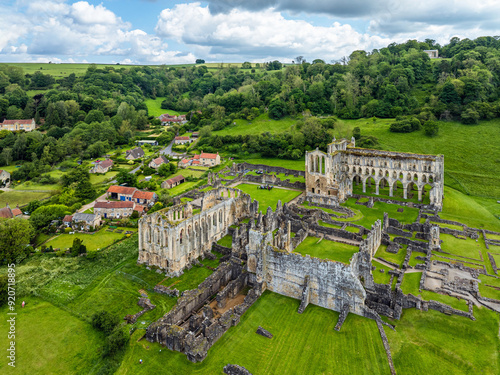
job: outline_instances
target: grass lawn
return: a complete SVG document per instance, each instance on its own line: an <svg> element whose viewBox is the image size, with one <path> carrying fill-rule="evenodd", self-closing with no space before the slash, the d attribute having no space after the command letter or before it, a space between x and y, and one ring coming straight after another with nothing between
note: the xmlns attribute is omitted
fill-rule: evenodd
<svg viewBox="0 0 500 375"><path fill-rule="evenodd" d="M380 284L388 284L390 281L391 275L387 272L392 269L380 263L376 260L373 260L372 265L376 267L376 269L372 271L373 276L374 278L374 282ZM385 270L383 271L385 272L380 272L381 269Z"/></svg>
<svg viewBox="0 0 500 375"><path fill-rule="evenodd" d="M232 246L232 236L228 234L229 235L227 235L223 237L218 241L217 242L219 245L231 248Z"/></svg>
<svg viewBox="0 0 500 375"><path fill-rule="evenodd" d="M292 190L277 188L273 188L272 190L258 189L259 185L247 184L240 184L235 187L241 190L245 193L249 194L253 200L257 200L259 203L259 208L264 214L267 212L267 208L270 207L275 212L278 200L281 200L281 204L288 202L292 200L302 193L301 191Z"/></svg>
<svg viewBox="0 0 500 375"><path fill-rule="evenodd" d="M493 277L484 275L479 275L479 279L482 281L479 284L479 291L481 295L481 296L489 298L496 299L500 300L500 290L487 286L485 285L489 285L494 286L500 288L500 279L498 278Z"/></svg>
<svg viewBox="0 0 500 375"><path fill-rule="evenodd" d="M171 115L179 115L180 113L173 110L169 110L163 109L161 107L161 103L166 99L162 97L158 97L155 99L149 99L145 100L145 103L148 109L148 115L157 117L163 114L167 113Z"/></svg>
<svg viewBox="0 0 500 375"><path fill-rule="evenodd" d="M484 242L481 237L477 243L475 240L468 238L466 240L460 239L448 234L440 234L440 238L443 242L441 245L441 249L445 252L478 260L476 263L482 263L479 255L479 251L486 250ZM436 255L440 255L437 252Z"/></svg>
<svg viewBox="0 0 500 375"><path fill-rule="evenodd" d="M8 203L11 208L13 208L18 204L22 206L34 200L40 200L51 196L51 192L41 192L23 191L19 191L13 190L15 191L0 192L0 208L3 208Z"/></svg>
<svg viewBox="0 0 500 375"><path fill-rule="evenodd" d="M47 191L58 190L62 188L62 186L57 184L41 184L35 183L31 181L26 181L12 188L15 190L30 191L28 190Z"/></svg>
<svg viewBox="0 0 500 375"><path fill-rule="evenodd" d="M193 181L191 182L185 182L168 190L168 191L171 196L175 196L183 193L191 189L192 189L199 184L199 181Z"/></svg>
<svg viewBox="0 0 500 375"><path fill-rule="evenodd" d="M451 224L443 223L439 223L431 221L431 223L438 225L441 227L456 230L463 231L464 227L462 226Z"/></svg>
<svg viewBox="0 0 500 375"><path fill-rule="evenodd" d="M195 265L191 269L187 270L179 277L167 278L162 281L161 284L173 289L174 288L178 289L181 292L187 290L196 289L200 283L213 273L213 271L207 268Z"/></svg>
<svg viewBox="0 0 500 375"><path fill-rule="evenodd" d="M95 185L96 184L101 184L112 180L118 173L117 171L111 171L104 174L90 174L90 182Z"/></svg>
<svg viewBox="0 0 500 375"><path fill-rule="evenodd" d="M323 239L318 243L320 239L316 237L308 236L299 245L294 251L303 255L309 254L312 257L323 259L328 259L348 264L353 254L359 251L359 247Z"/></svg>
<svg viewBox="0 0 500 375"><path fill-rule="evenodd" d="M327 213L339 215L337 216L342 216L346 215L342 212L335 211L331 209L322 207L315 206L314 203L312 203L305 201L301 206L305 208L314 209L318 209L322 210Z"/></svg>
<svg viewBox="0 0 500 375"><path fill-rule="evenodd" d="M413 309L404 310L401 320L390 322L396 325L396 331L383 327L388 337L395 368L398 374L420 374L424 375L433 374L500 374L498 329L499 323L499 315L484 308L479 309L474 307L474 316L478 319L474 321L467 318L456 316L450 316L431 310L424 312Z"/></svg>
<svg viewBox="0 0 500 375"><path fill-rule="evenodd" d="M333 330L338 318L338 313L312 305L308 306L303 314L296 314L300 301L266 291L259 299L243 316L240 323L223 335L209 351L206 359L200 363L190 363L184 354L170 351L157 344L152 344L144 340L136 341L144 332L137 332L133 335L121 366L116 374L149 374L153 373L172 374L220 374L224 366L230 362L246 367L252 374L325 374L344 373L348 369L349 374L387 374L389 370L385 353L375 322L349 313L340 333ZM262 326L275 336L269 340L255 333L258 326ZM138 364L140 359L144 360L142 364Z"/></svg>
<svg viewBox="0 0 500 375"><path fill-rule="evenodd" d="M387 247L386 245L380 245L380 246L375 254L375 257L377 257L393 263L397 264L401 266L403 263L406 256L406 251L407 245L405 245L401 248L400 249L397 254L391 253L386 251Z"/></svg>
<svg viewBox="0 0 500 375"><path fill-rule="evenodd" d="M83 240L83 244L87 247L87 250L90 251L103 248L111 244L115 241L126 237L125 232L119 233L106 231L108 227L106 226L94 234L77 233L73 234L61 234L45 244L48 246L53 246L54 249L59 248L63 250L72 246L74 239L78 238ZM137 228L120 228L118 229L136 232Z"/></svg>
<svg viewBox="0 0 500 375"><path fill-rule="evenodd" d="M244 135L259 134L267 132L272 133L281 133L289 130L298 120L288 117L278 120L270 120L267 113L266 114L262 114L251 121L236 119L234 121L237 125L232 125L221 130L213 131L212 134L221 136L230 135L236 135L240 134Z"/></svg>
<svg viewBox="0 0 500 375"><path fill-rule="evenodd" d="M340 229L341 227L341 225L338 225L327 223L323 221L319 220L318 223L321 226L329 227L331 228Z"/></svg>
<svg viewBox="0 0 500 375"><path fill-rule="evenodd" d="M25 298L26 304L25 308L20 308L21 301L17 302L16 331L16 368L10 367L6 358L0 362L0 373L5 374L77 374L90 373L94 367L101 359L98 349L102 346L103 340L102 335L92 328L90 324L79 319L66 311L40 299L31 296ZM8 326L7 318L0 320L0 328L5 334L1 341L6 350L9 346L7 338ZM2 316L7 317L8 308L4 307L0 310Z"/></svg>
<svg viewBox="0 0 500 375"><path fill-rule="evenodd" d="M344 221L352 221L369 229L377 219L383 220L384 211L388 213L390 218L394 218L404 223L414 223L418 215L418 209L381 202L375 202L373 208L371 209L363 205L356 205L356 198L350 198L342 205L361 212L363 216L360 220L358 216L351 218L341 219ZM400 213L396 211L402 207L404 211Z"/></svg>

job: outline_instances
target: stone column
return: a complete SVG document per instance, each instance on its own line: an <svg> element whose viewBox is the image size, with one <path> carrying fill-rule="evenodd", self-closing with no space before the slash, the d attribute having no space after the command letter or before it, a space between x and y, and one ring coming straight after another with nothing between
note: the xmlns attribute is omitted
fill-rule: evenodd
<svg viewBox="0 0 500 375"><path fill-rule="evenodd" d="M423 187L419 188L418 189L418 201L420 201L421 203L422 199L422 193Z"/></svg>
<svg viewBox="0 0 500 375"><path fill-rule="evenodd" d="M366 180L363 180L363 193L367 192L366 191Z"/></svg>
<svg viewBox="0 0 500 375"><path fill-rule="evenodd" d="M407 188L405 185L403 188L403 198L406 199L407 199Z"/></svg>
<svg viewBox="0 0 500 375"><path fill-rule="evenodd" d="M380 181L378 182L376 182L376 195L379 195L379 187Z"/></svg>
<svg viewBox="0 0 500 375"><path fill-rule="evenodd" d="M389 196L392 197L393 195L393 184L389 184Z"/></svg>

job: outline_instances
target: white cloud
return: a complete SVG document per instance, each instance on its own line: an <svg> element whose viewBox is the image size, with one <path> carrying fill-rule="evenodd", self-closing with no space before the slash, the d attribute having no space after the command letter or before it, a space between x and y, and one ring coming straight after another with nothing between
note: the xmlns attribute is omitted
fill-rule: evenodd
<svg viewBox="0 0 500 375"><path fill-rule="evenodd" d="M166 9L161 12L156 29L158 35L191 45L209 47L211 56L216 59L228 55L247 57L253 56L253 61L272 57L290 60L298 54L315 58L331 59L350 54L355 49L371 50L388 44L390 40L378 36L359 33L349 25L335 22L330 27L319 27L302 20L286 20L281 13L271 9L255 12L237 9L233 9L228 13L211 14L208 7L203 7L198 3L176 5L173 9Z"/></svg>
<svg viewBox="0 0 500 375"><path fill-rule="evenodd" d="M79 1L70 5L66 0L39 0L31 1L23 0L18 2L18 8L14 7L9 8L4 12L0 13L0 23L16 27L10 27L0 33L0 54L3 60L22 59L26 61L58 61L71 59L80 60L90 57L121 56L123 60L127 59L136 63L179 63L194 62L194 55L168 50L168 44L157 37L137 29L131 29L131 24L124 21L114 13L101 4L96 6L84 1ZM15 57L7 57L15 53Z"/></svg>

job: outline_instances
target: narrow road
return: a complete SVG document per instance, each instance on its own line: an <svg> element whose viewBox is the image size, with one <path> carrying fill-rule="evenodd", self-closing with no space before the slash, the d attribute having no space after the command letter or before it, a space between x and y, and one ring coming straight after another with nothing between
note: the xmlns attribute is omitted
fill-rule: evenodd
<svg viewBox="0 0 500 375"><path fill-rule="evenodd" d="M104 194L100 196L93 201L88 204L85 205L80 208L77 212L78 212L82 213L88 209L92 208L93 207L95 202L99 200L106 200L106 194L108 193L104 193Z"/></svg>

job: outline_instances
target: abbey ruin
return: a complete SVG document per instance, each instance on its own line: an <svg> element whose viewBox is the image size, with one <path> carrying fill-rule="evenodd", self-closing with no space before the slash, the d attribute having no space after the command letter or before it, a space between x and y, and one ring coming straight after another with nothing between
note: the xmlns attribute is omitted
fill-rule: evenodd
<svg viewBox="0 0 500 375"><path fill-rule="evenodd" d="M182 292L175 308L147 328L146 337L150 342L158 342L170 349L185 353L190 361L197 362L205 358L210 347L231 327L238 324L241 317L266 290L300 300L299 314L312 304L340 312L335 330L340 330L349 312L376 320L391 364L390 353L383 329L381 315L399 320L404 308L432 309L473 319L473 300L491 308L495 305L478 294L478 275L485 271L430 259L433 252L441 252L440 232L464 239L477 239L480 229L465 228L461 231L445 227L461 224L441 219L436 212L442 208L443 188L443 157L360 149L345 140L335 141L328 146L328 154L317 150L306 153L306 172L243 163L226 170L233 177L224 183L244 181L266 183L307 190L293 203L278 203L276 207L262 207L266 212L259 211L259 203L238 189L223 187L221 175L210 173L210 191L192 191L182 196L191 200L185 204L178 198L175 205L146 216L139 220L139 263L157 267L170 276L177 276L204 257L210 257L212 248L223 255L219 266L197 289ZM353 195L353 184L361 183L364 191L371 177L377 190L385 183L393 193L398 181L403 187L405 199L413 184L418 191L418 199L422 200L425 186L430 186L430 204L417 204L419 213L414 223L402 223L385 213L383 220L377 220L368 228L347 220L356 215L355 210L338 204ZM417 267L422 276L420 288L468 300L469 311L459 310L437 301L427 301L401 290L403 276L413 257L422 261ZM353 249L347 260L321 259L297 251L308 237ZM385 284L376 283L374 273L386 272L374 266L374 257L380 246L386 247L388 253L405 253L403 265L385 262L389 267L390 282ZM277 179L277 173L305 177L305 183ZM176 296L180 294L176 289L159 286L154 291ZM220 246L216 241L227 235L232 237L231 247ZM363 200L356 198L356 204L373 207L373 198ZM303 204L307 201L316 203L316 209ZM248 170L259 170L260 174L249 175Z"/></svg>
<svg viewBox="0 0 500 375"><path fill-rule="evenodd" d="M444 156L439 156L364 149L355 147L355 140L353 137L349 143L344 139L338 141L334 139L328 146L328 153L317 150L310 152L306 152L306 193L308 201L334 205L344 202L348 197L353 195L354 186L362 183L362 192L367 193L367 185L375 184L375 194L379 195L379 188L389 187L389 196L392 197L399 184L403 191L403 198L407 199L411 191L415 189L418 191L418 201L422 201L427 187L431 206L439 211L442 209L444 174Z"/></svg>

